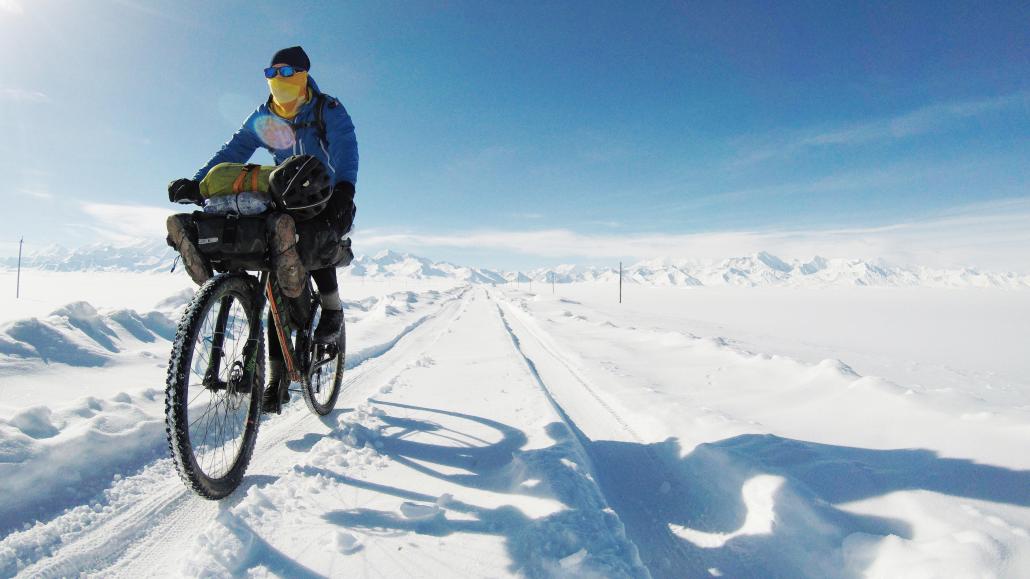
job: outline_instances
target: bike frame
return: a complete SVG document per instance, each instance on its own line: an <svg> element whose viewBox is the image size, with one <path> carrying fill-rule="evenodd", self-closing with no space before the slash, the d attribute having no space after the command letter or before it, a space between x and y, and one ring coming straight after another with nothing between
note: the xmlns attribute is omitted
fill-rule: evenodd
<svg viewBox="0 0 1030 579"><path fill-rule="evenodd" d="M319 368L334 361L336 357L336 351L329 351L326 357L309 364L307 368L300 368L297 362L297 356L289 337L290 327L283 315L286 305L281 293L275 291L271 276L268 271L263 271L260 277L260 285L264 288L263 297L268 303L287 369L287 373L291 381L307 383L312 373ZM258 303L259 312L264 309L264 303L259 298Z"/></svg>
<svg viewBox="0 0 1030 579"><path fill-rule="evenodd" d="M289 328L283 319L281 313L284 307L282 296L274 291L271 277L267 272L263 272L261 278L261 284L264 288L264 293L270 308L277 336L281 346L289 377L291 381L300 381L307 378L303 378L297 366L295 353L288 337Z"/></svg>

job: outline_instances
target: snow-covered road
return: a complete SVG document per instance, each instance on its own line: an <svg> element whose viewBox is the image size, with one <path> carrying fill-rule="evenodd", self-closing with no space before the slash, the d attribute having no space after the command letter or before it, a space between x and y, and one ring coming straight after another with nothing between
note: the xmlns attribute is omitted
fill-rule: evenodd
<svg viewBox="0 0 1030 579"><path fill-rule="evenodd" d="M220 504L199 499L184 489L167 458L150 459L106 488L59 511L8 517L17 530L0 539L0 576L165 576L583 576L632 577L761 576L1024 576L1030 572L1030 461L1024 452L1030 436L1030 406L1004 408L952 390L911 389L879 378L859 376L840 360L810 364L776 355L746 352L717 337L699 337L684 328L638 326L633 318L569 299L487 287L470 287L431 295L412 292L368 303L355 314L345 386L337 411L320 420L299 403L264 421L243 487Z"/></svg>

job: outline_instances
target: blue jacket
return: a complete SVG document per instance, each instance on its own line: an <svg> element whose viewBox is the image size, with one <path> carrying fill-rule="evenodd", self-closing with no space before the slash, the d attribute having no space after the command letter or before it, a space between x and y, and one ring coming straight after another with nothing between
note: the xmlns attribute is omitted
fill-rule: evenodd
<svg viewBox="0 0 1030 579"><path fill-rule="evenodd" d="M271 152L276 164L280 164L294 154L309 154L315 156L325 164L329 171L333 184L343 181L356 183L358 167L358 150L353 122L343 105L333 97L326 97L323 112L327 143L322 144L316 124L315 105L320 100L313 98L303 105L294 119L286 120L273 113L267 102L256 109L233 136L196 174L195 179L200 181L212 167L222 162L246 163L260 146ZM308 85L314 95L321 94L313 79L309 78Z"/></svg>

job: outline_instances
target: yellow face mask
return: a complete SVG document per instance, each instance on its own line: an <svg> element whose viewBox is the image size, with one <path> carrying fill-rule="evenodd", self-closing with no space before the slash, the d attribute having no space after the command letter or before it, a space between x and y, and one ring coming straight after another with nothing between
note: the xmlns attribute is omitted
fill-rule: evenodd
<svg viewBox="0 0 1030 579"><path fill-rule="evenodd" d="M300 71L289 77L277 76L268 80L269 88L275 108L275 112L283 116L291 117L295 115L298 108L306 101L308 73L304 71Z"/></svg>

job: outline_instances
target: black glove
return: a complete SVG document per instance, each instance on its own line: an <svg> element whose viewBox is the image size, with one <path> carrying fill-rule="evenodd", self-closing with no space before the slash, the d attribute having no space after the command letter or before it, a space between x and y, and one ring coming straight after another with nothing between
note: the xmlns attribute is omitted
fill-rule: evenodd
<svg viewBox="0 0 1030 579"><path fill-rule="evenodd" d="M169 198L170 202L185 204L193 203L199 205L203 205L204 199L200 192L198 181L185 178L181 178L170 183L168 188Z"/></svg>
<svg viewBox="0 0 1030 579"><path fill-rule="evenodd" d="M345 181L341 181L334 186L333 194L329 201L327 209L330 214L333 224L343 233L351 228L356 211L354 202L355 188L354 184Z"/></svg>

